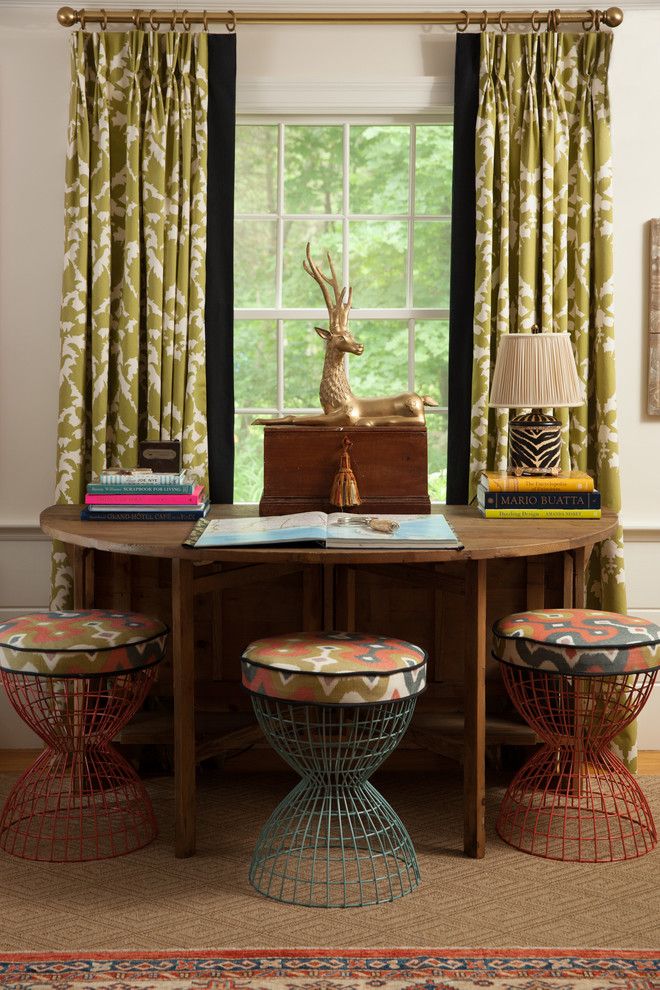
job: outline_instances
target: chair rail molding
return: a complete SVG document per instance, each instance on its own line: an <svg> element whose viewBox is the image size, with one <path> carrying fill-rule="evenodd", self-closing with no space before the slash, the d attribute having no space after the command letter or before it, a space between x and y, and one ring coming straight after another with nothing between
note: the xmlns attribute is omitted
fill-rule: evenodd
<svg viewBox="0 0 660 990"><path fill-rule="evenodd" d="M15 542L26 541L50 541L50 539L41 529L38 524L21 522L14 523L8 522L0 522L0 542L9 541Z"/></svg>
<svg viewBox="0 0 660 990"><path fill-rule="evenodd" d="M38 524L26 522L11 522L5 521L0 523L0 542L7 541L49 541L50 539L40 528ZM623 524L624 541L638 543L660 543L660 525L653 523L635 523Z"/></svg>

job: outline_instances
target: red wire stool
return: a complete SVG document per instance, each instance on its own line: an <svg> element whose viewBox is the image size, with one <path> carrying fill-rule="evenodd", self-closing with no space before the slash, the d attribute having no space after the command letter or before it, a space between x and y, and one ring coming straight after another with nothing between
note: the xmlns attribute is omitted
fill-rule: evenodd
<svg viewBox="0 0 660 990"><path fill-rule="evenodd" d="M45 742L45 749L14 785L0 815L0 848L20 858L52 862L71 862L100 859L133 852L157 836L157 826L148 793L136 772L110 742L141 706L155 678L157 666L163 655L168 630L160 621L132 613L97 610L35 613L0 624L0 675L11 704L25 723Z"/></svg>
<svg viewBox="0 0 660 990"><path fill-rule="evenodd" d="M660 628L644 619L591 610L521 612L498 621L494 626L493 656L500 661L505 686L518 712L543 740L543 745L519 771L506 791L495 827L502 839L519 850L545 858L576 862L608 862L631 859L644 855L656 846L657 834L650 808L637 780L609 749L612 739L636 718L650 695L660 664Z"/></svg>

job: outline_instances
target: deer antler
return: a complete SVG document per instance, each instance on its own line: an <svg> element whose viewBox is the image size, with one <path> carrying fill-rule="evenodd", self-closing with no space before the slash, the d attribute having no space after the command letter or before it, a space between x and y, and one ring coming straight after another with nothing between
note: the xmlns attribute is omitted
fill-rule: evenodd
<svg viewBox="0 0 660 990"><path fill-rule="evenodd" d="M346 287L340 288L335 269L329 252L326 253L332 276L328 277L314 262L311 255L311 246L308 241L306 248L306 261L303 261L303 269L317 282L323 294L331 321L337 321L342 325L346 323L352 302L352 287L348 286L348 295ZM333 304L327 285L333 289L335 299Z"/></svg>

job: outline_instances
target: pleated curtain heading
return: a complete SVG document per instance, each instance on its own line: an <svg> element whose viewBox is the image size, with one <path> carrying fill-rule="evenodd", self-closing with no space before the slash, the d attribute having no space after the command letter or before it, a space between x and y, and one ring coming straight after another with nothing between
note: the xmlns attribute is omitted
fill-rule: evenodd
<svg viewBox="0 0 660 990"><path fill-rule="evenodd" d="M208 40L206 33L78 32L71 37L71 87L65 191L65 249L61 319L61 354L56 495L58 503L82 503L87 480L109 465L130 466L136 464L138 440L181 439L184 465L200 483L207 484L205 309ZM62 547L54 546L52 606L62 608L70 599L71 575Z"/></svg>

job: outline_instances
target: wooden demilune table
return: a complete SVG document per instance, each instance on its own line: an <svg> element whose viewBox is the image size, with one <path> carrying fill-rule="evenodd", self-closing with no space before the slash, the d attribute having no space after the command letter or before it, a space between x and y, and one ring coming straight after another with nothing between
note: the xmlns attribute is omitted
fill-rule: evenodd
<svg viewBox="0 0 660 990"><path fill-rule="evenodd" d="M183 858L195 852L195 777L196 755L194 688L194 592L231 587L237 581L236 572L207 573L198 565L213 563L254 566L255 571L282 573L307 565L319 565L321 573L330 574L334 566L440 565L462 561L466 567L466 640L464 751L464 850L467 855L481 859L485 852L485 752L486 734L485 673L489 638L486 617L488 561L497 558L527 558L526 608L544 607L543 555L562 554L564 607L584 606L584 572L592 547L616 532L617 514L604 509L602 520L486 520L470 507L441 507L463 544L463 550L386 550L302 548L185 549L181 544L190 531L191 523L147 523L81 522L79 506L51 506L41 514L40 526L47 535L68 545L73 560L75 608L92 607L94 590L94 550L171 560L171 592L174 716L175 854ZM211 518L254 515L252 508L213 505ZM333 611L326 587L321 593L320 626L332 629ZM311 606L306 617L306 628L314 628Z"/></svg>

